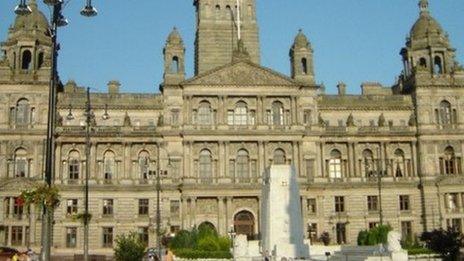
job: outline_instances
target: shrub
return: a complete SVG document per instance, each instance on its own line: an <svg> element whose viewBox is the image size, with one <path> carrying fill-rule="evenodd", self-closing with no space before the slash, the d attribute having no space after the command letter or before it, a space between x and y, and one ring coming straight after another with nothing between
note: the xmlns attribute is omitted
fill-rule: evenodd
<svg viewBox="0 0 464 261"><path fill-rule="evenodd" d="M169 243L169 247L173 249L192 248L196 248L196 240L197 236L196 236L194 231L190 232L186 230L180 230L176 235Z"/></svg>
<svg viewBox="0 0 464 261"><path fill-rule="evenodd" d="M380 225L378 226L373 228L368 231L364 230L359 232L358 237L358 245L362 246L363 245L377 245L381 243L385 244L387 241L388 234L392 229L390 225Z"/></svg>
<svg viewBox="0 0 464 261"><path fill-rule="evenodd" d="M115 260L120 261L139 261L143 258L145 251L145 245L141 241L137 233L135 231L130 233L121 235L116 237L116 246L114 252Z"/></svg>
<svg viewBox="0 0 464 261"><path fill-rule="evenodd" d="M218 241L219 249L222 251L230 251L231 245L232 244L230 239L227 237L219 237L217 243Z"/></svg>
<svg viewBox="0 0 464 261"><path fill-rule="evenodd" d="M173 251L176 256L181 258L194 259L204 258L223 259L229 259L233 257L229 251L206 251L190 249L177 249Z"/></svg>
<svg viewBox="0 0 464 261"><path fill-rule="evenodd" d="M217 237L209 236L207 237L206 237L199 239L197 249L203 251L211 251L209 252L219 251L219 245L217 241Z"/></svg>
<svg viewBox="0 0 464 261"><path fill-rule="evenodd" d="M360 246L368 245L367 244L369 234L367 230L363 230L358 233L357 244Z"/></svg>
<svg viewBox="0 0 464 261"><path fill-rule="evenodd" d="M322 241L325 246L328 246L330 243L330 234L327 232L323 232L320 237L320 241Z"/></svg>
<svg viewBox="0 0 464 261"><path fill-rule="evenodd" d="M427 247L433 251L440 254L444 257L444 260L457 260L459 253L460 246L463 248L464 236L460 233L449 227L447 231L442 229L438 230L434 230L431 232L424 232L421 236L421 240L426 242Z"/></svg>

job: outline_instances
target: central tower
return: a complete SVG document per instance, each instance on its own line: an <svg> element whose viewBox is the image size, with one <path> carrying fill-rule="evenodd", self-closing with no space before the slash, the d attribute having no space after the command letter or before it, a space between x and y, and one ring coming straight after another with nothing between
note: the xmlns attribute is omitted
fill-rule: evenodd
<svg viewBox="0 0 464 261"><path fill-rule="evenodd" d="M194 0L194 5L196 9L196 29L195 52L195 73L196 75L231 62L233 50L237 47L237 40L238 36L237 31L237 0ZM239 0L240 4L241 38L250 55L252 63L260 63L260 54L258 26L256 16L256 4L255 0Z"/></svg>

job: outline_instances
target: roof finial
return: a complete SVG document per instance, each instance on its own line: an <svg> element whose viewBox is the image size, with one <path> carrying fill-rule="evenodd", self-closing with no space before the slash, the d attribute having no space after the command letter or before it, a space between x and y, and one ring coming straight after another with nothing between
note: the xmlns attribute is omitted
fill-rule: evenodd
<svg viewBox="0 0 464 261"><path fill-rule="evenodd" d="M419 6L421 14L422 13L430 11L428 10L429 4L428 0L421 0L419 2Z"/></svg>

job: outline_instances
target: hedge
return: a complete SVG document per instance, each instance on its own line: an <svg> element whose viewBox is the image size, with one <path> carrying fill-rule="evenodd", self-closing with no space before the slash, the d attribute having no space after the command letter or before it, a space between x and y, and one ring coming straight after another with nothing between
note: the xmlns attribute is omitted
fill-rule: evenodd
<svg viewBox="0 0 464 261"><path fill-rule="evenodd" d="M175 255L176 256L181 258L194 259L204 258L225 259L229 259L233 257L229 251L208 251L189 249L174 249L173 251Z"/></svg>

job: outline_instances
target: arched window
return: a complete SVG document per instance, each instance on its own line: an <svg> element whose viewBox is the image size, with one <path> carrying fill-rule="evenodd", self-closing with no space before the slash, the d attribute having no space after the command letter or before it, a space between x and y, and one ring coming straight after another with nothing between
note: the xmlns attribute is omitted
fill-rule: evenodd
<svg viewBox="0 0 464 261"><path fill-rule="evenodd" d="M404 177L406 173L405 170L405 158L404 153L401 149L397 149L394 154L394 158L393 167L395 177Z"/></svg>
<svg viewBox="0 0 464 261"><path fill-rule="evenodd" d="M241 150L239 150L237 154L237 178L248 178L249 176L249 155L247 151L243 149Z"/></svg>
<svg viewBox="0 0 464 261"><path fill-rule="evenodd" d="M16 105L15 115L15 119L16 125L27 125L29 124L29 120L30 108L29 103L27 99L22 99L18 101Z"/></svg>
<svg viewBox="0 0 464 261"><path fill-rule="evenodd" d="M219 4L215 6L215 15L217 19L220 15L221 7Z"/></svg>
<svg viewBox="0 0 464 261"><path fill-rule="evenodd" d="M282 102L276 101L272 103L272 121L273 125L284 125L284 110Z"/></svg>
<svg viewBox="0 0 464 261"><path fill-rule="evenodd" d="M457 174L457 168L459 167L457 163L457 162L461 160L456 158L455 153L453 147L450 146L446 148L444 152L444 156L440 159L440 165L441 173L446 175L450 175Z"/></svg>
<svg viewBox="0 0 464 261"><path fill-rule="evenodd" d="M172 59L170 68L170 72L175 74L179 73L180 68L179 67L179 58L176 56L175 55Z"/></svg>
<svg viewBox="0 0 464 261"><path fill-rule="evenodd" d="M200 179L201 179L205 182L209 182L212 177L212 156L210 151L206 149L205 149L200 152L199 159L199 173Z"/></svg>
<svg viewBox="0 0 464 261"><path fill-rule="evenodd" d="M286 164L286 155L284 150L280 149L276 149L274 152L273 157L273 164L278 165Z"/></svg>
<svg viewBox="0 0 464 261"><path fill-rule="evenodd" d="M198 115L198 123L201 125L211 125L212 123L212 112L210 103L207 101L203 101L199 104Z"/></svg>
<svg viewBox="0 0 464 261"><path fill-rule="evenodd" d="M28 168L27 151L21 148L15 151L14 162L14 173L15 177L27 177L28 175Z"/></svg>
<svg viewBox="0 0 464 261"><path fill-rule="evenodd" d="M205 221L206 222L202 222L198 227L198 230L201 231L208 230L216 234L217 232L216 228L215 227L211 222Z"/></svg>
<svg viewBox="0 0 464 261"><path fill-rule="evenodd" d="M422 57L422 58L419 59L419 66L423 68L427 68L427 63L426 59Z"/></svg>
<svg viewBox="0 0 464 261"><path fill-rule="evenodd" d="M301 61L301 69L302 73L306 75L307 73L308 75L307 60L306 58L302 58Z"/></svg>
<svg viewBox="0 0 464 261"><path fill-rule="evenodd" d="M109 182L110 181L112 180L115 175L115 169L116 171L115 162L115 156L113 152L111 151L107 151L104 155L103 165L105 166L103 167L104 173L104 180Z"/></svg>
<svg viewBox="0 0 464 261"><path fill-rule="evenodd" d="M253 214L248 211L241 211L234 216L234 230L237 234L238 235L245 235L249 238L247 239L252 239L254 235L254 224L255 220Z"/></svg>
<svg viewBox="0 0 464 261"><path fill-rule="evenodd" d="M342 159L340 151L339 151L335 149L330 152L329 166L329 177L332 178L336 179L338 178L342 178Z"/></svg>
<svg viewBox="0 0 464 261"><path fill-rule="evenodd" d="M368 177L373 177L375 174L375 167L373 154L371 150L367 149L363 151L363 161L365 169L365 176Z"/></svg>
<svg viewBox="0 0 464 261"><path fill-rule="evenodd" d="M443 72L443 67L442 60L439 56L435 56L434 61L434 73L437 74L442 74Z"/></svg>
<svg viewBox="0 0 464 261"><path fill-rule="evenodd" d="M439 112L439 122L443 125L450 125L452 122L452 111L451 104L447 101L445 100L441 102L439 106L440 107Z"/></svg>
<svg viewBox="0 0 464 261"><path fill-rule="evenodd" d="M247 105L245 102L241 101L236 104L234 112L234 125L247 125L248 123L248 110Z"/></svg>
<svg viewBox="0 0 464 261"><path fill-rule="evenodd" d="M25 50L22 54L21 69L24 70L31 70L32 68L32 55L30 51L29 50Z"/></svg>
<svg viewBox="0 0 464 261"><path fill-rule="evenodd" d="M68 163L68 176L69 180L78 180L80 175L80 157L79 152L75 151L71 151L69 154Z"/></svg>
<svg viewBox="0 0 464 261"><path fill-rule="evenodd" d="M140 177L143 180L148 180L149 176L149 153L146 151L141 151L138 156L139 171Z"/></svg>
<svg viewBox="0 0 464 261"><path fill-rule="evenodd" d="M42 52L40 52L38 56L37 64L37 68L40 69L42 68L44 61L44 53Z"/></svg>

